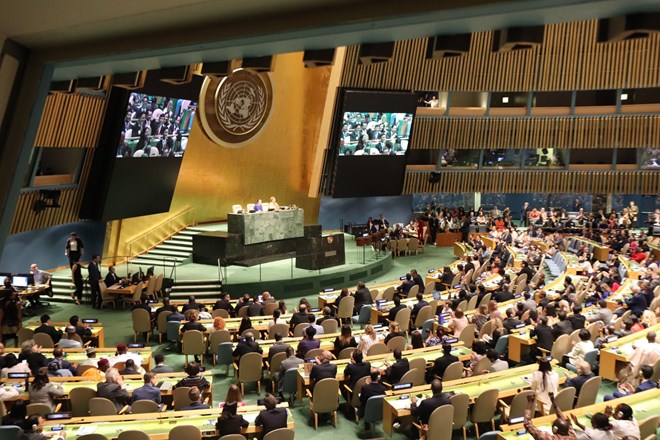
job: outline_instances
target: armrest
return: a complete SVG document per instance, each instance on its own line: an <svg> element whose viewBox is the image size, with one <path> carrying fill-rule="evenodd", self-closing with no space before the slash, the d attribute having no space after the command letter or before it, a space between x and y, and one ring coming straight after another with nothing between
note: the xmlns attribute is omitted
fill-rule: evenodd
<svg viewBox="0 0 660 440"><path fill-rule="evenodd" d="M237 371L238 371L239 367L237 363L235 362L234 361L233 366L234 370Z"/></svg>
<svg viewBox="0 0 660 440"><path fill-rule="evenodd" d="M392 385L387 382L383 381L381 381L382 384L390 388L392 388Z"/></svg>
<svg viewBox="0 0 660 440"><path fill-rule="evenodd" d="M91 344L91 340L86 341L83 345L83 347L87 348Z"/></svg>
<svg viewBox="0 0 660 440"><path fill-rule="evenodd" d="M161 404L159 412L163 412L167 411L168 408L167 404Z"/></svg>
<svg viewBox="0 0 660 440"><path fill-rule="evenodd" d="M55 408L53 412L55 413L59 412L62 406L62 404L60 403L58 403Z"/></svg>
<svg viewBox="0 0 660 440"><path fill-rule="evenodd" d="M308 396L311 400L313 396L311 391L308 389L304 390L306 391L307 398Z"/></svg>
<svg viewBox="0 0 660 440"><path fill-rule="evenodd" d="M267 360L263 361L263 362L267 370L270 370L270 362Z"/></svg>
<svg viewBox="0 0 660 440"><path fill-rule="evenodd" d="M353 390L347 385L345 384L343 385L345 390L350 394L354 393L353 392Z"/></svg>
<svg viewBox="0 0 660 440"><path fill-rule="evenodd" d="M118 415L122 415L126 413L130 408L130 405L125 405L118 413Z"/></svg>

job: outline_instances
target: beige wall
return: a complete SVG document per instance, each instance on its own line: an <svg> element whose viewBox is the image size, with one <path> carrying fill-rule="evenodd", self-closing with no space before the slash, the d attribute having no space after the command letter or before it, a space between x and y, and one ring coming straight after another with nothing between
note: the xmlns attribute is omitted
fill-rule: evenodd
<svg viewBox="0 0 660 440"><path fill-rule="evenodd" d="M270 78L273 86L273 105L269 119L261 132L241 148L226 148L212 142L204 134L196 117L179 175L177 185L169 213L123 220L119 229L119 222L112 222L111 233L106 236L105 255L126 255L125 243L178 212L194 206L197 222L205 222L224 220L232 205L252 203L259 198L266 200L272 195L276 196L280 204L294 204L305 209L305 223L317 222L319 199L308 197L315 152L321 124L331 68L327 67L306 69L302 61L302 53L277 55ZM117 247L117 232L121 230Z"/></svg>

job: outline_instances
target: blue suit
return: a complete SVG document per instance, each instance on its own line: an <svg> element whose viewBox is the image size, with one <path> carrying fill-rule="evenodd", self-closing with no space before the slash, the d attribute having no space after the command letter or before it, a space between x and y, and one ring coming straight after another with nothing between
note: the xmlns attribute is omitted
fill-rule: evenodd
<svg viewBox="0 0 660 440"><path fill-rule="evenodd" d="M150 384L145 384L145 385L134 390L132 396L134 402L138 400L150 400L155 402L159 404L161 403L161 394L160 389Z"/></svg>

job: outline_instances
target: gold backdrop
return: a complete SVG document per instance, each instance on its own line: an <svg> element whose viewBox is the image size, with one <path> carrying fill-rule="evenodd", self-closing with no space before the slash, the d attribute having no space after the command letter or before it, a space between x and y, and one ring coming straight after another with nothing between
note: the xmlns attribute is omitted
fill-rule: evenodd
<svg viewBox="0 0 660 440"><path fill-rule="evenodd" d="M126 243L190 207L195 208L195 218L198 223L225 220L233 204L247 205L261 198L265 202L273 194L281 205L295 204L305 210L305 220L307 224L317 222L320 199L308 197L315 152L321 124L331 68L325 67L305 69L301 53L277 55L270 78L273 86L273 104L269 118L261 132L240 148L227 148L210 141L203 132L201 125L196 116L183 160L169 213L128 219L112 222L108 229L111 233L107 234L104 252L106 256L125 256L128 252Z"/></svg>

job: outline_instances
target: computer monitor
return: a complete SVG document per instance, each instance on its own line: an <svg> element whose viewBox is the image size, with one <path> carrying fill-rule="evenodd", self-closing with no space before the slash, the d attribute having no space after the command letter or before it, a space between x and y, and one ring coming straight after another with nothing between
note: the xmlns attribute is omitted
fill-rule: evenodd
<svg viewBox="0 0 660 440"><path fill-rule="evenodd" d="M29 284L28 283L28 276L24 275L14 275L12 278L12 284L14 287L21 288L27 288Z"/></svg>

